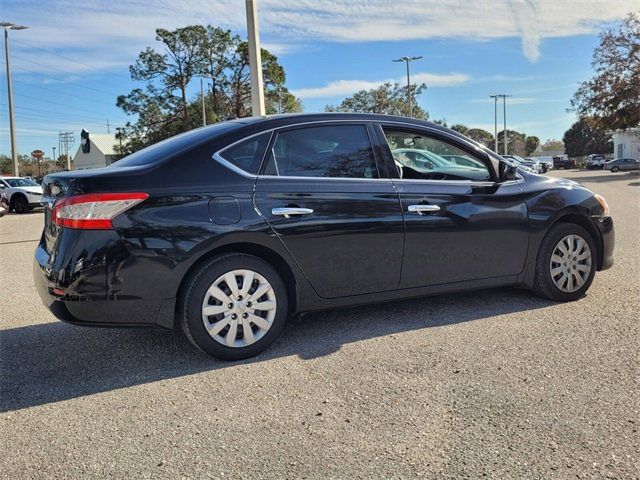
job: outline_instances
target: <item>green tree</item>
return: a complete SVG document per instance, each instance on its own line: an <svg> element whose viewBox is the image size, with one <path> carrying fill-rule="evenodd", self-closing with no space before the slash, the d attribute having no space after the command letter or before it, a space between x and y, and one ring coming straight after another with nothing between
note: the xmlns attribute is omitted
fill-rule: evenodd
<svg viewBox="0 0 640 480"><path fill-rule="evenodd" d="M331 112L349 112L372 113L406 116L409 116L409 107L407 101L407 86L402 87L397 83L386 83L377 88L359 91L350 97L345 98L339 105L327 105L324 111ZM410 90L412 109L412 117L420 119L428 119L428 113L421 107L417 103L417 97L427 88L424 83L419 85L412 85Z"/></svg>
<svg viewBox="0 0 640 480"><path fill-rule="evenodd" d="M525 140L525 156L531 156L536 150L540 144L540 139L536 136L527 136Z"/></svg>
<svg viewBox="0 0 640 480"><path fill-rule="evenodd" d="M455 124L450 127L450 128L455 131L463 135L464 135L468 136L469 128L462 124Z"/></svg>
<svg viewBox="0 0 640 480"><path fill-rule="evenodd" d="M630 13L622 24L601 34L599 43L594 52L592 64L596 74L593 78L582 83L571 101L572 108L581 117L593 117L606 129L623 129L640 125L640 15Z"/></svg>
<svg viewBox="0 0 640 480"><path fill-rule="evenodd" d="M494 148L494 136L489 132L483 129L477 128L472 128L467 131L466 136L467 136L475 141L484 145L492 149Z"/></svg>
<svg viewBox="0 0 640 480"><path fill-rule="evenodd" d="M564 151L565 147L564 143L560 140L553 139L549 139L542 145L541 150L544 151Z"/></svg>
<svg viewBox="0 0 640 480"><path fill-rule="evenodd" d="M592 154L605 154L613 152L613 143L611 138L595 119L587 117L579 120L572 125L564 134L563 140L567 155L571 157L577 157Z"/></svg>
<svg viewBox="0 0 640 480"><path fill-rule="evenodd" d="M217 27L195 25L170 31L162 29L156 30L156 40L162 43L163 54L150 47L141 52L135 64L130 67L131 78L145 84L118 98L116 103L124 112L137 118L134 122L128 122L121 134L123 142L122 155L128 154L163 139L200 126L202 122L202 97L199 93L193 98L188 97L188 86L197 77L203 77L209 87L204 93L205 110L208 123L251 115L250 88L250 75L247 43L242 41L240 37ZM301 103L285 87L286 75L276 56L262 49L262 61L267 113L302 111Z"/></svg>

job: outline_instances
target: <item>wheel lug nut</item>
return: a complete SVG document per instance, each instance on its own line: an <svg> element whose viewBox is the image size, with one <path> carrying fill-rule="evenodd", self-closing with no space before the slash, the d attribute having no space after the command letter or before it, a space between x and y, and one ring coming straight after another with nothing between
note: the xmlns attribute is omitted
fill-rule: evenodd
<svg viewBox="0 0 640 480"><path fill-rule="evenodd" d="M248 318L248 314L247 313L243 313L242 318L246 319Z"/></svg>
<svg viewBox="0 0 640 480"><path fill-rule="evenodd" d="M248 307L251 307L252 305L252 304L250 301L246 303L247 308Z"/></svg>
<svg viewBox="0 0 640 480"><path fill-rule="evenodd" d="M242 300L242 298L243 298L240 294L237 298L238 301Z"/></svg>
<svg viewBox="0 0 640 480"><path fill-rule="evenodd" d="M233 303L229 303L228 306L229 309L233 308Z"/></svg>
<svg viewBox="0 0 640 480"><path fill-rule="evenodd" d="M237 319L237 315L236 314L232 314L231 317L233 320Z"/></svg>

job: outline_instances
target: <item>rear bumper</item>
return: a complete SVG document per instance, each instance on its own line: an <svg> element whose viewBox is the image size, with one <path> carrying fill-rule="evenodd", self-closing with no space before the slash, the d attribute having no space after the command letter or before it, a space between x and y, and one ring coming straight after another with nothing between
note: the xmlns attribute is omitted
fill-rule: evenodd
<svg viewBox="0 0 640 480"><path fill-rule="evenodd" d="M154 327L173 328L174 299L170 299L166 301L123 298L108 298L107 293L101 299L95 295L91 297L76 294L72 288L67 289L54 279L59 273L51 267L49 254L41 243L35 250L33 265L33 276L36 289L43 303L57 319L70 324L87 326L104 327ZM72 293L61 294L68 291Z"/></svg>

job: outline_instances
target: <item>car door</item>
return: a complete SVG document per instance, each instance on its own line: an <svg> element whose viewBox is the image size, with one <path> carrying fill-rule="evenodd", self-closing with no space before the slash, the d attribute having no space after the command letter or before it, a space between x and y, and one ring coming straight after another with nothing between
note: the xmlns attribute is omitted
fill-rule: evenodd
<svg viewBox="0 0 640 480"><path fill-rule="evenodd" d="M256 208L267 221L321 297L334 298L396 289L399 285L402 260L404 233L403 217L394 185L378 164L378 156L370 139L373 132L370 124L359 122L321 122L280 129L273 136L263 170L257 179L254 200Z"/></svg>
<svg viewBox="0 0 640 480"><path fill-rule="evenodd" d="M399 194L405 222L405 250L402 269L401 288L407 288L476 280L520 274L524 267L528 243L528 220L524 194L519 181L495 184L495 166L484 152L472 144L440 130L423 127L408 127L401 124L381 124L376 126L378 137L384 144L382 150L387 161L396 167L397 176L393 180ZM427 170L421 171L405 167L401 156L394 157L392 152L398 145L425 150L446 160L442 155L460 155L479 162L485 168L462 166L452 162L431 172Z"/></svg>

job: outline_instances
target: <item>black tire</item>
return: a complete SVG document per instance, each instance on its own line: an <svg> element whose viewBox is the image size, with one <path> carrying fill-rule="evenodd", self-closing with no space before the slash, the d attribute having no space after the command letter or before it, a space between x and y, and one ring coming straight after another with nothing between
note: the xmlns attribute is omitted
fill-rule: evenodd
<svg viewBox="0 0 640 480"><path fill-rule="evenodd" d="M13 200L13 208L16 213L21 214L26 213L31 210L28 203L27 199L22 195L17 195Z"/></svg>
<svg viewBox="0 0 640 480"><path fill-rule="evenodd" d="M197 348L209 355L224 360L239 360L255 356L269 347L281 333L288 317L288 297L286 287L276 270L270 264L259 258L248 254L233 253L220 256L206 262L186 279L185 286L179 300L178 309L179 321L186 336ZM202 314L202 304L208 289L219 277L230 271L240 269L253 270L264 277L270 284L273 289L277 304L276 313L271 326L261 338L249 345L242 347L230 347L220 343L210 336L204 325Z"/></svg>
<svg viewBox="0 0 640 480"><path fill-rule="evenodd" d="M618 166L614 166L611 168L611 172L615 173L619 171L619 167Z"/></svg>
<svg viewBox="0 0 640 480"><path fill-rule="evenodd" d="M541 244L537 256L533 291L536 295L559 302L567 302L576 300L580 298L586 293L592 282L595 274L598 254L594 240L589 232L584 228L579 225L571 223L560 223L553 226L546 235ZM574 292L565 292L559 289L553 281L551 274L551 257L555 248L563 237L574 234L582 237L587 243L591 252L591 270L584 285Z"/></svg>

